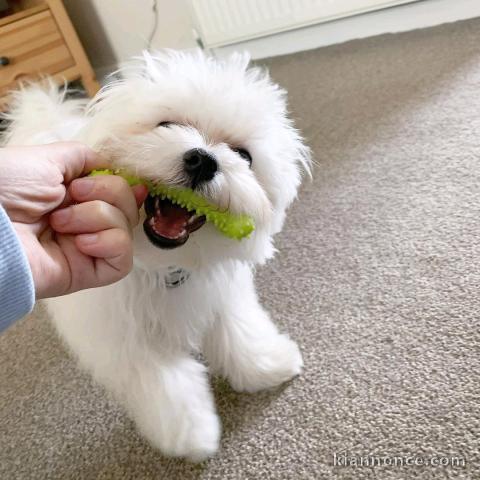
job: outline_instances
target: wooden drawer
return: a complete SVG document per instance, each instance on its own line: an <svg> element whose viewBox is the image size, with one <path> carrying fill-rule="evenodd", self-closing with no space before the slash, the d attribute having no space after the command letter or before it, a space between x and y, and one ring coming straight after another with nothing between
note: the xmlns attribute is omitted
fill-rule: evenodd
<svg viewBox="0 0 480 480"><path fill-rule="evenodd" d="M42 12L0 27L0 57L5 57L9 60L9 64L5 66L0 66L0 95L13 88L18 80L30 79L47 74L53 75L75 65L75 62L49 9Z"/></svg>

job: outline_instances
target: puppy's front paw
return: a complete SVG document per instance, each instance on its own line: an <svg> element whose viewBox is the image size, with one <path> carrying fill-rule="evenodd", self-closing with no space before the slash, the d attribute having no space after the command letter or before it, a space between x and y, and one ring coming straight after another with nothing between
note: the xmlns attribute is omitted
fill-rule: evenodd
<svg viewBox="0 0 480 480"><path fill-rule="evenodd" d="M264 389L272 388L281 384L300 374L302 370L303 364L302 356L296 343L290 339L287 335L278 334L271 338L266 338L250 346L249 350L244 352L240 360L237 356L237 362L231 370L230 381L233 388L238 391L255 392Z"/></svg>
<svg viewBox="0 0 480 480"><path fill-rule="evenodd" d="M174 429L169 433L170 438L165 440L160 447L167 455L178 457L182 457L193 462L200 462L214 455L218 449L221 431L219 417L214 413L205 411L203 412L184 412L184 415L175 422Z"/></svg>
<svg viewBox="0 0 480 480"><path fill-rule="evenodd" d="M193 462L200 462L214 455L217 451L219 447L220 435L221 430L219 418L216 414L210 414L197 423L192 425L187 431L184 437L181 445L177 445L181 456Z"/></svg>

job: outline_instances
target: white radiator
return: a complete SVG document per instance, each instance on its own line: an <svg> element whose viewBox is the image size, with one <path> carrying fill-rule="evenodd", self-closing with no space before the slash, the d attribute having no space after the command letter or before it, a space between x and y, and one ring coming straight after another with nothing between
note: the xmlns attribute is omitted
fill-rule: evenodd
<svg viewBox="0 0 480 480"><path fill-rule="evenodd" d="M205 46L210 48L232 44L251 39L328 21L361 13L406 3L410 3L419 0L190 0L197 28Z"/></svg>

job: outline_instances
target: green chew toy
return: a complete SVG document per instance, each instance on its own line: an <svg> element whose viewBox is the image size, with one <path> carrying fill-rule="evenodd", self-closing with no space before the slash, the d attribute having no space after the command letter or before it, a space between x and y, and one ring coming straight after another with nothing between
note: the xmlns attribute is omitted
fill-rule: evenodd
<svg viewBox="0 0 480 480"><path fill-rule="evenodd" d="M234 214L227 211L220 211L218 207L188 188L159 185L147 180L143 180L135 176L128 174L120 169L115 170L107 169L102 170L93 170L89 176L108 175L120 175L132 186L142 184L147 186L151 195L159 196L163 199L167 198L173 203L177 204L190 211L194 211L198 215L206 217L207 221L212 222L221 233L230 238L239 240L249 236L255 227L253 219L249 216L245 214Z"/></svg>

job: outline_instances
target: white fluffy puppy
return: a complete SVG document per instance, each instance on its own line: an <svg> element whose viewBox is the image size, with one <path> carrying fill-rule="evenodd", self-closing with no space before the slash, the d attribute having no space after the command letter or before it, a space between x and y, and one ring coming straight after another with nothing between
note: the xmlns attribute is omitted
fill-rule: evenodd
<svg viewBox="0 0 480 480"><path fill-rule="evenodd" d="M213 454L219 446L220 428L204 365L191 355L202 351L210 371L225 376L236 390L252 392L281 384L301 372L302 359L297 345L286 335L279 332L258 300L253 279L253 266L273 256L272 236L282 228L286 210L296 196L302 170L309 172L309 151L287 117L285 92L272 82L264 70L248 67L248 57L239 54L221 62L197 53L167 52L152 56L145 54L142 60L122 69L122 79L110 82L89 104L81 100L67 100L54 88L31 87L18 92L10 115L11 123L5 138L9 144L33 144L64 140L80 140L106 155L115 167L125 168L138 176L167 185L190 186L221 208L252 216L257 227L251 237L240 241L225 237L208 222L165 200L148 197L142 224L134 234L135 252L134 269L125 279L111 286L76 293L47 301L58 331L87 370L123 403L145 437L165 454L199 460Z"/></svg>

